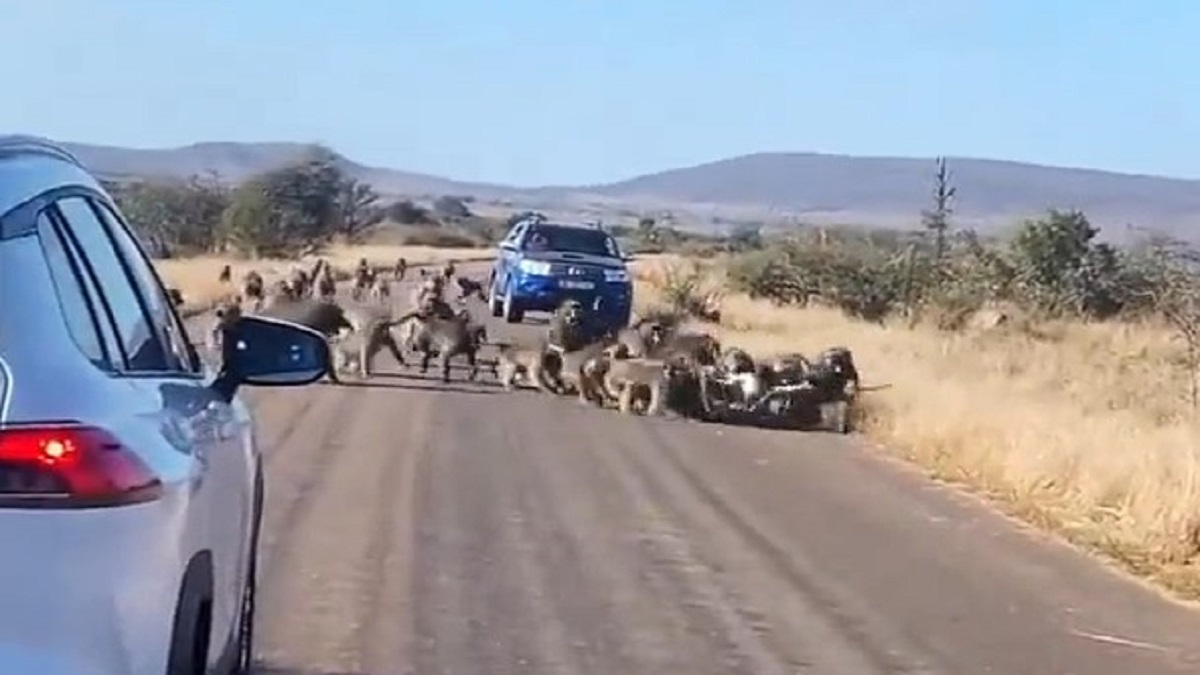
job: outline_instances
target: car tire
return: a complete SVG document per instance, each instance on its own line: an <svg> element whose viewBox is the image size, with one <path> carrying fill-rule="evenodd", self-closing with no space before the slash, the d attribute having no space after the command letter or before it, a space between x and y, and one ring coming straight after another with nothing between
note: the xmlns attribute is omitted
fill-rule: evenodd
<svg viewBox="0 0 1200 675"><path fill-rule="evenodd" d="M524 312L513 294L511 285L506 285L506 289L503 301L502 310L502 315L506 322L515 324L523 322Z"/></svg>
<svg viewBox="0 0 1200 675"><path fill-rule="evenodd" d="M489 283L489 299L488 299L490 311L493 317L498 318L502 317L504 313L503 299L498 295L496 287L496 275L493 271Z"/></svg>

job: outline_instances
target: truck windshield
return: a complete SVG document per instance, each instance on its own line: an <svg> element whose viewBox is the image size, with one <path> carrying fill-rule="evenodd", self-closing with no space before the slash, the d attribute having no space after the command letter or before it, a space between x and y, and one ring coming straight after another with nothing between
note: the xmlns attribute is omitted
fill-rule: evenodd
<svg viewBox="0 0 1200 675"><path fill-rule="evenodd" d="M529 251L560 251L610 257L619 257L619 252L611 236L602 230L577 227L546 225L532 226L524 239L523 249Z"/></svg>

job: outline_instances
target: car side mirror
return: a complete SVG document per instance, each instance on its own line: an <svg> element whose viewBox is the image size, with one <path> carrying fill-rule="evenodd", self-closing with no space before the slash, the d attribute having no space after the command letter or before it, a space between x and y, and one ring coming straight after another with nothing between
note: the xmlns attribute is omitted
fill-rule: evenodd
<svg viewBox="0 0 1200 675"><path fill-rule="evenodd" d="M220 373L213 386L226 401L231 401L240 385L273 387L306 385L316 381L328 373L331 366L329 349L325 337L315 330L293 323L264 317L243 316L226 328L222 340L222 361Z"/></svg>

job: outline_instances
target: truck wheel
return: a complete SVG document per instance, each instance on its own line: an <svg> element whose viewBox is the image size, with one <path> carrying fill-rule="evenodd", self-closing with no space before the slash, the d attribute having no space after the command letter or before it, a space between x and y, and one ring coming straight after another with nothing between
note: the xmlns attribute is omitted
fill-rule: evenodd
<svg viewBox="0 0 1200 675"><path fill-rule="evenodd" d="M503 317L506 322L515 324L523 322L524 313L513 294L511 286L507 287L503 300L502 311Z"/></svg>
<svg viewBox="0 0 1200 675"><path fill-rule="evenodd" d="M493 317L498 318L502 317L504 314L503 298L498 295L496 287L496 276L493 271L489 281L489 293L488 302L490 311Z"/></svg>

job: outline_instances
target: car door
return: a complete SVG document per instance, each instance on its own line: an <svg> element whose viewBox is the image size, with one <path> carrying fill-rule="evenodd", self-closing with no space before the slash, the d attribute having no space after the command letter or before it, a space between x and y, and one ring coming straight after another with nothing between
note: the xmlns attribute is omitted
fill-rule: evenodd
<svg viewBox="0 0 1200 675"><path fill-rule="evenodd" d="M253 458L247 441L249 421L244 408L226 403L207 386L207 374L161 282L142 249L110 203L100 194L79 194L57 200L52 208L74 237L96 277L100 292L109 306L122 308L113 312L113 323L125 354L120 374L141 391L141 406L131 414L145 424L141 438L166 452L184 452L194 459L189 490L189 533L195 550L210 550L213 563L213 642L219 645L229 633L238 610L245 577L253 506Z"/></svg>
<svg viewBox="0 0 1200 675"><path fill-rule="evenodd" d="M528 226L527 223L520 223L514 227L500 244L496 274L496 295L503 295L513 270L518 263L518 241Z"/></svg>

